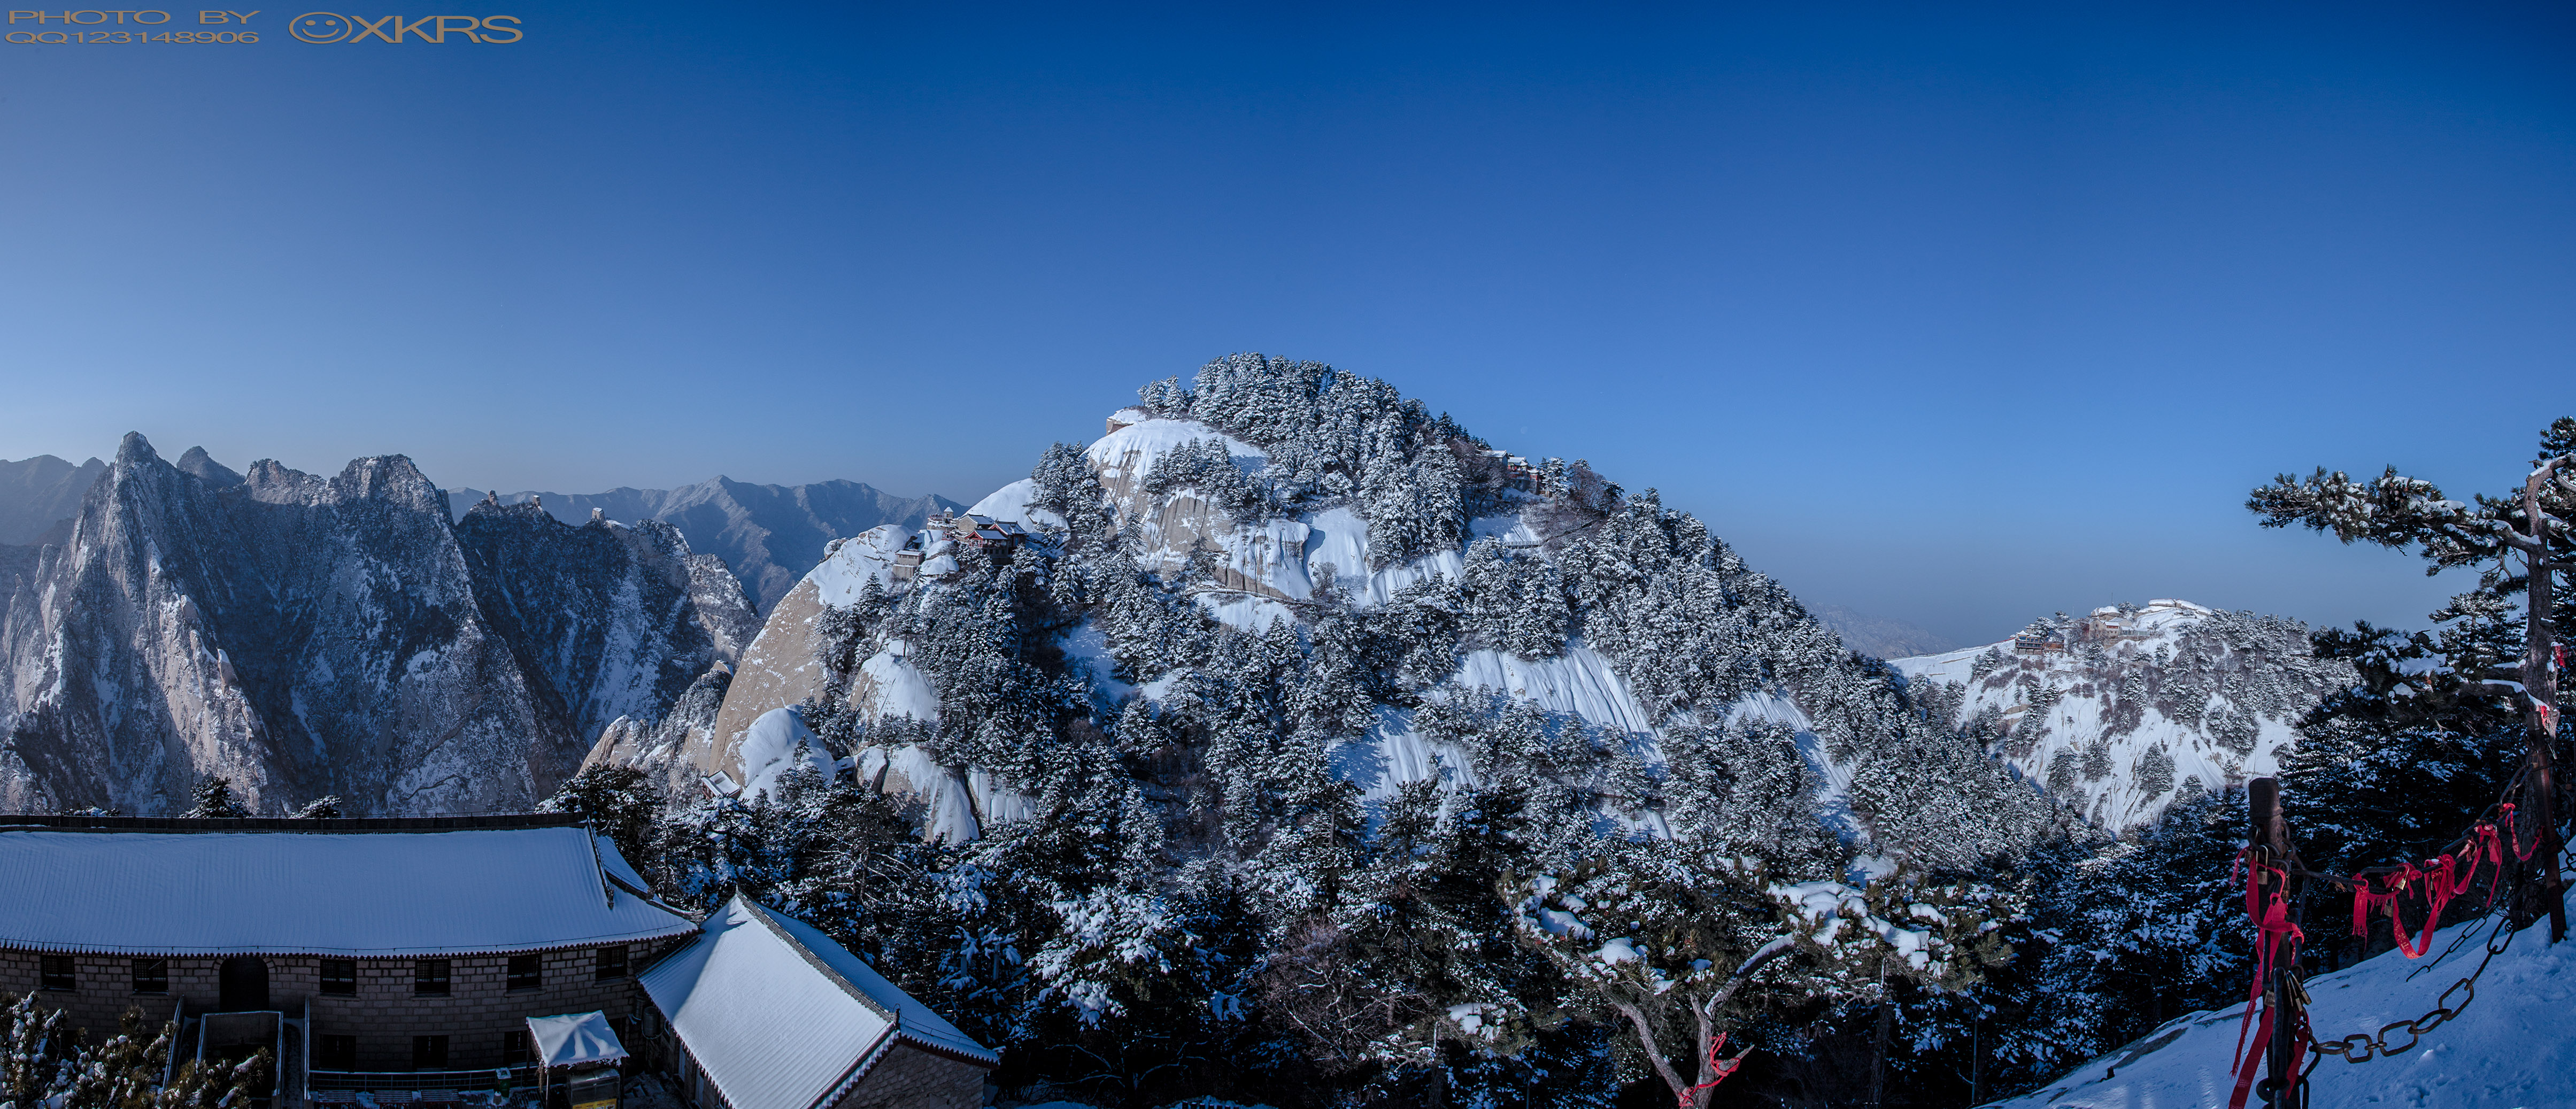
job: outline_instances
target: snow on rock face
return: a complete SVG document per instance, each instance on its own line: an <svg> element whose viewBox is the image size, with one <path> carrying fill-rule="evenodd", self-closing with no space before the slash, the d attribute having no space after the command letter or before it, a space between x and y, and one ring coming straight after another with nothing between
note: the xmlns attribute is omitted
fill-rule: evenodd
<svg viewBox="0 0 2576 1109"><path fill-rule="evenodd" d="M636 767L658 778L668 798L693 798L699 795L699 774L685 752L708 743L733 674L729 668L718 663L702 674L659 720L621 716L604 729L582 765L612 765Z"/></svg>
<svg viewBox="0 0 2576 1109"><path fill-rule="evenodd" d="M505 505L476 504L454 528L474 584L474 596L487 620L512 644L531 683L564 704L574 736L595 737L618 717L651 718L676 701L711 662L735 659L755 626L750 604L720 560L694 555L683 536L667 524L647 520L631 527L599 519L578 527L564 524L533 504Z"/></svg>
<svg viewBox="0 0 2576 1109"><path fill-rule="evenodd" d="M2311 655L2305 626L2291 620L2217 611L2179 600L2156 600L2143 607L2115 605L2081 618L2040 621L2015 639L1990 646L1891 661L1925 702L1948 715L1952 724L1987 742L2016 771L2104 827L2119 828L2155 819L2176 798L2194 789L2216 789L2275 771L2281 750L2295 740L2294 722L2328 692L2357 680L2349 664Z"/></svg>
<svg viewBox="0 0 2576 1109"><path fill-rule="evenodd" d="M2576 992L2576 944L2549 945L2544 929L2517 936L2510 950L2496 957L2477 984L2474 1004L2423 1037L2416 1050L2355 1065L2327 1060L2310 1076L2309 1103L2315 1109L2378 1109L2389 1106L2529 1107L2576 1105L2576 1037L2532 1034L2531 1030L2559 1025L2567 997ZM2187 1014L2027 1095L1997 1104L1996 1109L2133 1109L2225 1106L2235 1078L2230 1069L2243 1011L2241 1005ZM2419 1017L2435 1009L2441 993L2472 971L2483 952L2483 932L2440 966L2418 974L2432 959L2410 961L2394 949L2338 972L2306 979L2311 1024L2318 1039L2329 1041ZM2483 926L2474 922L2442 930L2433 947L2444 951L2462 931ZM2388 1037L2402 1046L2407 1034L2401 1026Z"/></svg>
<svg viewBox="0 0 2576 1109"><path fill-rule="evenodd" d="M750 726L764 715L822 693L830 676L814 655L821 644L817 622L829 608L857 604L869 579L889 593L896 591L887 569L912 533L896 525L886 525L833 543L824 559L782 597L744 654L714 725L682 752L700 774L722 772L744 781L738 750Z"/></svg>
<svg viewBox="0 0 2576 1109"><path fill-rule="evenodd" d="M974 796L967 783L916 744L897 747L866 747L855 755L855 770L858 781L884 793L911 797L922 805L923 838L934 842L963 843L979 838L982 826L975 813Z"/></svg>
<svg viewBox="0 0 2576 1109"><path fill-rule="evenodd" d="M1065 521L1053 511L1031 507L1030 500L1036 493L1036 482L1032 479L1022 479L1002 487L967 509L966 514L986 516L998 520L1020 523L1026 527L1043 528L1060 531L1066 527Z"/></svg>
<svg viewBox="0 0 2576 1109"><path fill-rule="evenodd" d="M781 777L800 765L811 767L827 782L835 774L834 760L792 707L764 713L749 729L740 748L741 765L745 773L743 797L747 799L765 792L776 798Z"/></svg>
<svg viewBox="0 0 2576 1109"><path fill-rule="evenodd" d="M940 715L941 700L923 673L901 653L903 645L898 643L869 657L861 666L850 687L849 704L860 712L863 719L872 723L884 718L909 717L926 724L935 723Z"/></svg>
<svg viewBox="0 0 2576 1109"><path fill-rule="evenodd" d="M1444 687L1449 694L1491 692L1635 737L1649 744L1655 728L1609 660L1577 639L1557 658L1528 661L1501 651L1481 650L1465 653L1460 669ZM1392 795L1395 785L1432 778L1436 767L1473 783L1472 761L1452 744L1436 742L1414 729L1410 712L1381 708L1378 721L1364 741L1345 745L1332 753L1336 775L1359 786L1367 800L1381 800Z"/></svg>
<svg viewBox="0 0 2576 1109"><path fill-rule="evenodd" d="M1626 733L1652 733L1654 726L1636 700L1626 680L1618 675L1609 660L1577 640L1570 643L1560 657L1532 661L1492 649L1468 652L1451 684L1466 689L1489 689L1550 711L1578 716L1587 722Z"/></svg>
<svg viewBox="0 0 2576 1109"><path fill-rule="evenodd" d="M1441 550L1413 561L1370 571L1371 552L1367 523L1348 507L1337 507L1308 515L1309 533L1302 557L1309 575L1319 572L1314 568L1331 564L1337 587L1361 606L1382 605L1408 586L1437 577L1457 578L1464 572L1463 550ZM1492 519L1477 521L1483 525L1497 525L1491 533L1510 537L1528 532L1515 517L1506 524Z"/></svg>
<svg viewBox="0 0 2576 1109"><path fill-rule="evenodd" d="M815 584L817 599L826 606L843 607L859 603L867 580L874 579L881 591L892 593L895 585L890 573L896 553L900 551L912 533L898 525L884 525L849 538L833 541L824 559L808 572L807 579Z"/></svg>
<svg viewBox="0 0 2576 1109"><path fill-rule="evenodd" d="M275 812L333 793L370 816L526 810L578 765L591 737L621 716L656 714L718 660L735 615L701 610L722 592L668 529L548 526L544 532L505 516L462 530L450 518L448 497L400 455L356 460L330 478L259 461L238 482L191 473L162 460L140 436L130 436L84 502L67 540L38 569L0 623L0 806L28 812L97 805L148 815L176 811L199 776L223 774L255 811Z"/></svg>
<svg viewBox="0 0 2576 1109"><path fill-rule="evenodd" d="M1119 429L1091 445L1087 454L1120 523L1137 525L1144 550L1138 561L1146 570L1169 576L1186 569L1195 555L1205 557L1215 590L1275 600L1299 601L1312 595L1302 558L1309 538L1307 526L1295 519L1274 518L1244 523L1191 487L1155 494L1143 487L1156 462L1175 448L1210 439L1221 441L1238 467L1255 472L1268 463L1263 451L1190 420L1148 419Z"/></svg>

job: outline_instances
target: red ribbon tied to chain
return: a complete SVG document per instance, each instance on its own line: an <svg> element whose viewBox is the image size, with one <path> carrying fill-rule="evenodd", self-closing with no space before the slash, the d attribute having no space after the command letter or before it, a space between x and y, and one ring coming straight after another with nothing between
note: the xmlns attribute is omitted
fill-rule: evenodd
<svg viewBox="0 0 2576 1109"><path fill-rule="evenodd" d="M2240 1029L2236 1066L2237 1078L2228 1109L2243 1109L2273 1033L2274 1022L2266 1011L2258 1026L2257 1013L2262 1008L2263 988L2278 960L2295 964L2304 933L2287 919L2287 901L2276 894L2268 894L2262 880L2267 872L2276 878L2275 890L2286 886L2287 868L2257 861L2249 847L2238 854L2238 866L2246 875L2246 910L2258 929L2255 946L2256 972ZM2250 1050L2247 1041L2249 1030L2252 1034Z"/></svg>
<svg viewBox="0 0 2576 1109"><path fill-rule="evenodd" d="M2501 807L2505 829L2483 821L2471 830L2458 850L2383 874L2354 873L2353 936L2368 937L2370 918L2384 909L2389 917L2397 946L2411 960L2426 953L2448 902L2473 888L2483 860L2488 872L2489 890L2485 905L2490 909L2503 884L2504 839L2514 837L2516 859L2528 859L2537 848L2523 849L2512 832L2515 805L2505 802ZM2420 937L2411 936L2399 910L2404 897L2420 889L2427 906Z"/></svg>

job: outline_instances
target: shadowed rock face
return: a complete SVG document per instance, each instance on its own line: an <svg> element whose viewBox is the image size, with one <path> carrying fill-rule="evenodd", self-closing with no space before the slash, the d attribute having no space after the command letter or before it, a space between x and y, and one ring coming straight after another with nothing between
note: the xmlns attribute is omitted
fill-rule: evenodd
<svg viewBox="0 0 2576 1109"><path fill-rule="evenodd" d="M750 619L737 587L725 612L720 568L694 561L676 534L494 519L468 529L450 523L447 497L402 456L359 459L329 479L260 461L238 480L196 451L187 470L161 459L139 435L128 435L60 547L40 553L0 618L0 806L29 812L103 805L142 815L178 811L201 775L225 774L254 811L278 812L330 793L368 814L425 814L527 809L576 767L599 727L625 711L659 711L742 634ZM540 617L531 601L542 595L560 603Z"/></svg>
<svg viewBox="0 0 2576 1109"><path fill-rule="evenodd" d="M573 528L531 504L504 506L488 501L477 504L456 527L483 619L516 649L524 680L547 712L565 721L576 736L595 737L619 717L656 717L681 697L712 660L733 661L759 625L731 572L711 556L692 555L685 539L668 524L647 520L630 527L598 519Z"/></svg>
<svg viewBox="0 0 2576 1109"><path fill-rule="evenodd" d="M503 505L535 500L559 519L572 524L584 523L596 509L610 519L630 522L658 518L685 533L696 551L719 556L742 583L760 616L767 616L823 557L829 543L888 523L918 530L937 510L961 510L965 505L936 496L901 498L862 483L838 480L796 486L758 485L719 478L670 490L621 488L598 494L518 493L492 495ZM484 493L463 488L451 508L459 520Z"/></svg>

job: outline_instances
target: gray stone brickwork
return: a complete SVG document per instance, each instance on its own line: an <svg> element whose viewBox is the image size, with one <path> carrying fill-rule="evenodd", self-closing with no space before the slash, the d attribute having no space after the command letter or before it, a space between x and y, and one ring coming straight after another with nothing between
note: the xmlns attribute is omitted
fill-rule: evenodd
<svg viewBox="0 0 2576 1109"><path fill-rule="evenodd" d="M986 1068L898 1043L832 1109L976 1109L983 1104L982 1094L989 1072Z"/></svg>
<svg viewBox="0 0 2576 1109"><path fill-rule="evenodd" d="M448 1035L448 1069L488 1069L502 1064L506 1033L525 1031L524 1018L599 1010L614 1020L632 1015L647 1004L631 973L646 963L648 944L630 949L628 977L595 982L595 948L581 948L541 953L541 986L513 991L506 987L508 956L451 957L450 993L444 996L415 995L415 959L358 959L356 996L320 994L320 959L310 956L267 956L269 1007L298 1018L310 1002L313 1036L354 1035L358 1070L411 1070L414 1036ZM113 1034L128 1006L140 1006L150 1027L167 1020L181 1001L191 1017L218 1006L220 957L168 958L168 993L134 994L129 957L78 955L78 988L71 991L39 990L41 1004L68 1010L71 1021L97 1037ZM0 950L0 995L38 991L42 963L38 953Z"/></svg>

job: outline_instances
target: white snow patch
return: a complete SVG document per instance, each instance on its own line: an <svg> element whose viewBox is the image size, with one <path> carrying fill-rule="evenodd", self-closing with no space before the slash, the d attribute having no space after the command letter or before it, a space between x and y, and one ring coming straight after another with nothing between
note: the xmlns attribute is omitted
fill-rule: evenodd
<svg viewBox="0 0 2576 1109"><path fill-rule="evenodd" d="M1348 507L1335 507L1301 517L1307 527L1303 559L1308 577L1313 578L1319 565L1332 564L1339 588L1358 606L1371 607L1385 604L1404 588L1435 577L1457 578L1463 574L1463 551L1443 550L1406 563L1374 571L1369 570L1371 550L1367 523Z"/></svg>
<svg viewBox="0 0 2576 1109"><path fill-rule="evenodd" d="M909 532L897 525L883 525L857 535L833 541L824 559L806 574L806 580L816 585L820 602L835 607L847 607L860 601L865 581L875 578L881 591L893 592L895 584L889 573L895 555L909 538Z"/></svg>
<svg viewBox="0 0 2576 1109"><path fill-rule="evenodd" d="M1654 726L1636 700L1631 688L1608 659L1575 638L1559 657L1532 661L1492 649L1467 652L1450 684L1463 690L1488 689L1553 712L1572 715L1596 725L1631 734L1652 732Z"/></svg>
<svg viewBox="0 0 2576 1109"><path fill-rule="evenodd" d="M1060 648L1073 668L1085 674L1096 698L1106 705L1114 705L1136 692L1137 687L1115 677L1116 659L1103 630L1093 621L1087 618L1062 637L1059 642Z"/></svg>
<svg viewBox="0 0 2576 1109"><path fill-rule="evenodd" d="M910 794L924 803L923 834L930 841L960 844L974 841L982 830L975 816L971 789L918 745L908 744L898 748L868 747L857 753L853 769L862 785Z"/></svg>
<svg viewBox="0 0 2576 1109"><path fill-rule="evenodd" d="M923 673L899 652L901 643L873 655L861 665L860 672L872 681L873 697L862 709L864 718L871 721L891 716L915 718L925 723L935 722L939 718L940 700Z"/></svg>
<svg viewBox="0 0 2576 1109"><path fill-rule="evenodd" d="M1197 421L1155 418L1143 420L1106 435L1092 444L1085 454L1094 470L1109 468L1132 470L1139 480L1149 471L1154 461L1176 447L1213 437L1224 440L1229 454L1240 460L1249 459L1266 463L1268 455L1260 449ZM1104 481L1112 476L1103 472Z"/></svg>
<svg viewBox="0 0 2576 1109"><path fill-rule="evenodd" d="M746 774L745 800L767 791L775 798L779 778L800 763L814 767L828 782L834 773L834 761L793 708L779 708L760 715L746 731L738 754Z"/></svg>
<svg viewBox="0 0 2576 1109"><path fill-rule="evenodd" d="M1047 509L1030 507L1037 490L1035 479L1022 479L1001 487L967 509L967 514L984 516L999 520L1062 531L1068 526L1061 517Z"/></svg>
<svg viewBox="0 0 2576 1109"><path fill-rule="evenodd" d="M1193 595L1193 599L1214 619L1240 630L1255 632L1265 631L1274 621L1296 622L1294 611L1278 601L1243 593L1225 592L1204 592Z"/></svg>
<svg viewBox="0 0 2576 1109"><path fill-rule="evenodd" d="M2576 984L2576 944L2549 945L2545 929L2518 935L2509 951L2495 959L2477 985L2475 1003L2423 1038L2416 1050L2359 1065L2327 1061L2311 1077L2310 1103L2313 1109L2376 1109L2387 1106L2531 1107L2576 1105L2576 1037L2532 1032L2556 1026ZM2239 1005L2181 1016L2120 1049L2077 1068L2035 1092L1998 1104L1998 1109L2198 1109L2225 1105L2234 1080L2229 1068L2244 1007ZM2483 931L2440 966L2408 978L2427 964L2392 950L2344 970L2306 980L2312 1026L2321 1040L2376 1031L2392 1022L2410 1020L2434 1009L2439 994L2470 972L2482 954ZM2437 951L2483 921L2444 928L2436 938Z"/></svg>

